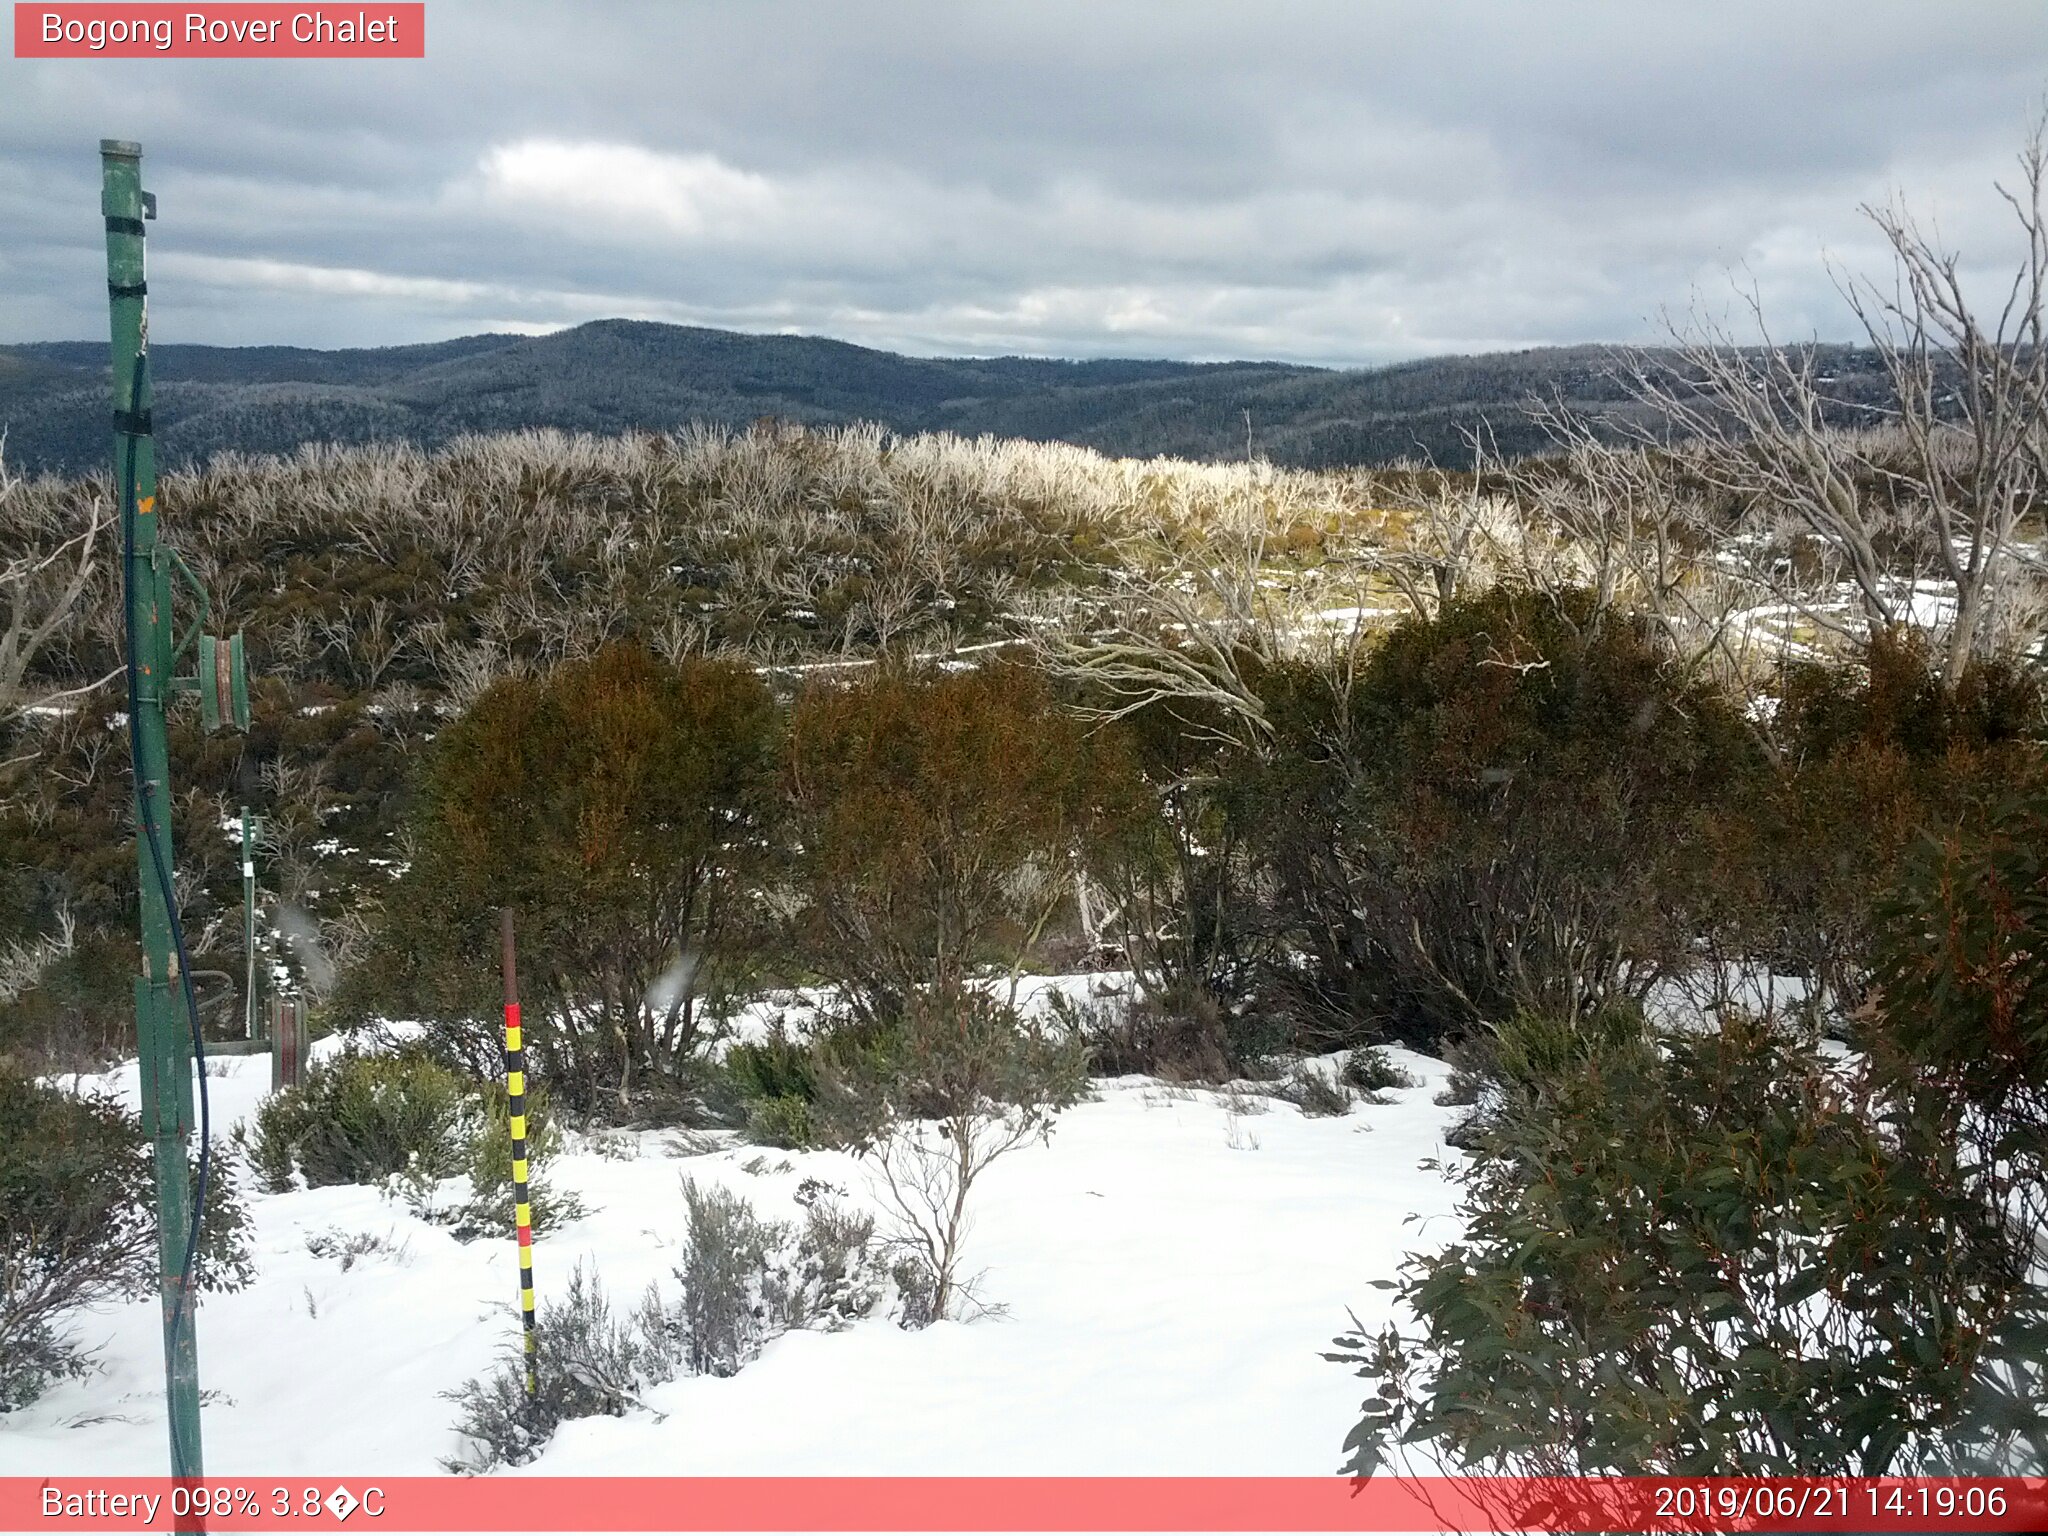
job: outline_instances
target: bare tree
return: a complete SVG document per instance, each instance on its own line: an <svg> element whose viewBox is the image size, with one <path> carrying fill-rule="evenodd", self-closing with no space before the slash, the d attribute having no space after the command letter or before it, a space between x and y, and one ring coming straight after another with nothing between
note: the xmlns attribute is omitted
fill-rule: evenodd
<svg viewBox="0 0 2048 1536"><path fill-rule="evenodd" d="M315 629L324 643L322 654L336 657L335 670L367 691L374 692L394 665L420 642L420 625L404 623L389 602L380 597L371 599L367 606L318 620Z"/></svg>
<svg viewBox="0 0 2048 1536"><path fill-rule="evenodd" d="M76 940L76 920L69 907L59 907L55 932L24 940L17 939L0 948L0 1002L10 1002L37 985L50 965L74 950Z"/></svg>
<svg viewBox="0 0 2048 1536"><path fill-rule="evenodd" d="M2015 538L2022 516L2039 510L2048 487L2048 346L2044 346L2044 301L2048 301L2048 222L2043 209L2044 180L2048 180L2048 118L2036 122L2020 155L2020 190L1998 188L2024 236L2024 254L1988 330L1964 295L1956 254L1943 249L1902 203L1865 209L1896 255L1896 281L1888 294L1867 283L1844 286L1881 359L1897 399L1896 425L1907 451L1904 466L1887 477L1931 536L1933 563L1955 590L1956 610L1946 645L1944 677L1953 686L1969 658L2003 649L2016 639L2015 628L2040 617L2022 594L2021 561Z"/></svg>
<svg viewBox="0 0 2048 1536"><path fill-rule="evenodd" d="M1729 561L1710 506L1690 472L1687 446L1672 450L1610 439L1560 401L1532 401L1529 414L1554 445L1555 454L1507 469L1511 497L1530 520L1554 527L1571 556L1563 561L1525 563L1524 576L1547 591L1552 577L1593 592L1595 622L1617 608L1643 617L1654 625L1671 657L1688 673L1708 672L1744 692L1768 678L1772 664L1784 661L1788 637L1752 620L1772 593L1743 560Z"/></svg>
<svg viewBox="0 0 2048 1536"><path fill-rule="evenodd" d="M862 639L870 639L877 652L889 652L906 631L916 627L926 603L916 574L898 567L879 574L846 613L840 649L842 654L851 654Z"/></svg>
<svg viewBox="0 0 2048 1536"><path fill-rule="evenodd" d="M1762 345L1746 345L1727 323L1694 312L1670 328L1678 345L1677 369L1638 355L1632 369L1632 391L1694 445L1690 461L1708 486L1728 494L1744 510L1732 549L1746 551L1758 580L1809 622L1854 647L1930 615L1916 607L1914 578L1932 578L1948 588L1948 611L1934 614L1944 680L1954 686L1971 660L2013 648L2040 619L2029 568L2039 566L2015 541L2020 522L2048 492L2048 349L2044 349L2044 303L2048 303L2048 219L2044 219L2044 123L2036 123L2020 156L2019 189L1998 188L2019 226L2025 250L1994 316L1987 319L1966 294L1958 257L1900 203L1864 209L1892 251L1894 270L1889 285L1837 272L1836 281L1882 364L1892 405L1866 412L1834 396L1818 349L1775 342L1753 287L1740 302ZM1853 591L1852 614L1832 599L1838 583Z"/></svg>
<svg viewBox="0 0 2048 1536"><path fill-rule="evenodd" d="M33 701L27 678L36 660L64 625L94 575L99 536L109 520L106 502L95 496L86 505L83 528L72 528L65 523L66 504L56 498L30 497L4 463L4 438L0 438L0 529L5 529L11 549L0 561L0 720ZM88 691L108 679L102 678L88 685L34 695L42 703Z"/></svg>
<svg viewBox="0 0 2048 1536"><path fill-rule="evenodd" d="M893 1049L825 1056L821 1110L832 1134L866 1159L877 1175L877 1192L896 1223L892 1242L931 1287L932 1319L958 1315L960 1298L974 1299L961 1267L973 1188L992 1162L1032 1142L1048 1140L1057 1112L1075 1102L1085 1085L1086 1053L1076 1041L1053 1042L1022 1025L1012 1009L975 988L941 987L910 999Z"/></svg>
<svg viewBox="0 0 2048 1536"><path fill-rule="evenodd" d="M1169 699L1212 707L1216 731L1238 745L1263 748L1272 733L1264 701L1246 677L1246 662L1253 655L1277 656L1286 643L1271 594L1260 585L1266 550L1264 530L1253 526L1236 537L1211 536L1190 549L1173 553L1164 546L1126 562L1121 591L1108 627L1081 634L1064 627L1037 636L1039 654L1054 670L1093 687L1109 702L1091 709L1099 718L1118 719Z"/></svg>
<svg viewBox="0 0 2048 1536"><path fill-rule="evenodd" d="M1494 454L1491 430L1468 430L1465 435L1474 460L1470 483L1461 485L1448 473L1439 471L1424 486L1401 497L1404 520L1401 539L1382 554L1380 568L1415 612L1428 615L1454 600L1461 591L1493 574L1483 570L1490 545L1498 541L1488 533L1499 525L1505 505L1482 492L1489 455Z"/></svg>

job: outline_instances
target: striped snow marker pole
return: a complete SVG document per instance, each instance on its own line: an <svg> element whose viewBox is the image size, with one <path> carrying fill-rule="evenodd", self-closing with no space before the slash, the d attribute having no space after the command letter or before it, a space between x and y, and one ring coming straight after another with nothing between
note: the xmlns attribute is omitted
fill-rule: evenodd
<svg viewBox="0 0 2048 1536"><path fill-rule="evenodd" d="M517 989L513 910L501 908L501 939L508 1108L526 1370L526 1388L529 1398L537 1395L537 1345L535 1299L532 1264L532 1229L526 1137L524 1052Z"/></svg>

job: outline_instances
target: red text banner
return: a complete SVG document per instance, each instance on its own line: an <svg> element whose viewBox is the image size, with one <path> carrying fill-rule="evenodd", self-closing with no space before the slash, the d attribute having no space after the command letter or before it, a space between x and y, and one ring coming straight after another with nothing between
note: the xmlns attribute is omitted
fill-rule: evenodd
<svg viewBox="0 0 2048 1536"><path fill-rule="evenodd" d="M24 58L417 58L425 57L425 3L317 4L226 3L188 5L95 3L14 4L14 56Z"/></svg>
<svg viewBox="0 0 2048 1536"><path fill-rule="evenodd" d="M181 1484L167 1478L0 1478L0 1531L170 1530L203 1524L208 1531L522 1532L657 1531L1323 1532L1327 1531L1978 1532L2048 1530L2048 1479L1594 1478L1557 1480L1381 1477L1363 1483L1341 1478L845 1478L571 1478L510 1475L474 1478L212 1478Z"/></svg>

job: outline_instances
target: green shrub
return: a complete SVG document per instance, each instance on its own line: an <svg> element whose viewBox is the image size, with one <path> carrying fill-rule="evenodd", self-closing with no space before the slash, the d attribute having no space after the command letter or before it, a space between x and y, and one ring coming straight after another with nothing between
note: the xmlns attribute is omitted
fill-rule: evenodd
<svg viewBox="0 0 2048 1536"><path fill-rule="evenodd" d="M748 1140L761 1145L792 1149L823 1144L829 1131L814 1110L827 1054L845 1056L889 1049L892 1029L853 1017L827 1015L816 1020L807 1039L794 1038L779 1021L763 1040L731 1044L721 1062L718 1077L720 1096L732 1106Z"/></svg>
<svg viewBox="0 0 2048 1536"><path fill-rule="evenodd" d="M75 1313L112 1300L154 1294L158 1281L154 1160L137 1118L110 1099L79 1097L24 1077L0 1071L0 1271L0 1412L22 1407L57 1379L82 1375L91 1368L91 1352L66 1332ZM212 1159L198 1258L199 1285L206 1290L236 1290L254 1276L247 1245L247 1217L220 1157Z"/></svg>
<svg viewBox="0 0 2048 1536"><path fill-rule="evenodd" d="M455 1072L413 1049L389 1054L345 1053L309 1065L300 1083L273 1095L260 1106L247 1144L252 1163L272 1191L285 1191L302 1177L307 1186L382 1182L396 1175L429 1182L467 1171L477 1107L471 1085Z"/></svg>
<svg viewBox="0 0 2048 1536"><path fill-rule="evenodd" d="M453 1211L441 1212L426 1204L426 1212L451 1224L458 1238L500 1237L513 1230L516 1210L509 1098L501 1084L488 1084L480 1090L480 1111L469 1120L465 1171L471 1184L471 1199ZM577 1197L559 1193L547 1175L547 1166L560 1151L561 1137L546 1092L529 1083L524 1101L530 1225L535 1234L547 1231L586 1213Z"/></svg>
<svg viewBox="0 0 2048 1536"><path fill-rule="evenodd" d="M1368 1046L1353 1049L1347 1055L1340 1074L1340 1081L1371 1099L1388 1090L1417 1087L1416 1079L1393 1063L1382 1048Z"/></svg>
<svg viewBox="0 0 2048 1536"><path fill-rule="evenodd" d="M1471 1164L1450 1174L1460 1188L1461 1240L1406 1264L1398 1291L1422 1328L1340 1338L1341 1355L1377 1386L1348 1444L1353 1472L1369 1476L1398 1444L1430 1440L1462 1470L1515 1476L1954 1473L2048 1449L2043 1405L2006 1390L2011 1371L2048 1347L2048 1293L2027 1274L2029 1253L1972 1183L1937 1104L1900 1092L1766 1023L1730 1017L1718 1031L1657 1037L1620 1012L1586 1022L1522 1018L1499 1031L1500 1106L1479 1131Z"/></svg>
<svg viewBox="0 0 2048 1536"><path fill-rule="evenodd" d="M1867 1002L1880 920L1878 910L1923 831L1966 836L1983 807L2014 791L2048 781L2048 761L2042 752L2042 685L2037 675L1998 663L1973 663L1955 690L1944 687L1924 640L1880 638L1863 668L1805 663L1788 670L1774 728L1780 757L1755 806L1746 808L1748 848L1723 870L1748 865L1728 915L1738 944L1782 970L1810 977L1835 1016L1851 1015Z"/></svg>
<svg viewBox="0 0 2048 1536"><path fill-rule="evenodd" d="M1284 1084L1279 1096L1296 1106L1306 1118L1340 1117L1350 1112L1355 1102L1352 1090L1343 1082L1332 1078L1314 1067L1303 1065L1297 1067Z"/></svg>
<svg viewBox="0 0 2048 1536"><path fill-rule="evenodd" d="M1862 1032L1873 1056L1893 1077L1893 1097L1934 1107L1940 1136L1957 1147L1966 1182L1986 1209L1996 1213L2019 1256L2038 1254L2039 1233L2048 1228L2048 787L2036 785L2009 795L1988 809L1976 831L1927 837L1905 857L1900 882L1879 908L1875 1014ZM2048 1403L2048 1334L2008 1370L2005 1387L2018 1402ZM2035 1442L2036 1464L2048 1463L2048 1435Z"/></svg>
<svg viewBox="0 0 2048 1536"><path fill-rule="evenodd" d="M2048 1089L2048 787L2036 786L2028 793L2013 793L1989 809L1975 830L1926 835L1903 858L1900 883L1878 907L1882 924L1876 977L1882 1029L1891 1043L1962 1099L1993 1113L2037 1114Z"/></svg>
<svg viewBox="0 0 2048 1536"><path fill-rule="evenodd" d="M1302 662L1271 667L1257 684L1276 738L1271 751L1234 769L1248 777L1244 798L1262 809L1256 848L1269 894L1267 924L1284 941L1262 982L1268 1008L1290 1019L1298 1042L1318 1050L1391 1038L1434 1052L1449 1035L1524 1011L1575 1017L1645 994L1656 980L1691 966L1697 914L1715 886L1698 864L1698 827L1716 808L1738 805L1763 761L1753 733L1729 703L1668 665L1648 629L1578 593L1546 594L1500 586L1394 627L1353 678Z"/></svg>
<svg viewBox="0 0 2048 1536"><path fill-rule="evenodd" d="M1218 1083L1264 1073L1268 1059L1286 1044L1285 1029L1264 1012L1234 1006L1203 987L1174 981L1157 993L1131 998L1105 998L1076 1003L1057 993L1048 1006L1054 1024L1085 1047L1091 1073L1102 1076L1144 1075L1175 1083Z"/></svg>
<svg viewBox="0 0 2048 1536"><path fill-rule="evenodd" d="M71 1071L97 1071L134 1050L134 942L130 935L79 934L69 948L55 954L41 967L32 984L13 990L0 987L0 1066L46 1074Z"/></svg>
<svg viewBox="0 0 2048 1536"><path fill-rule="evenodd" d="M835 1331L872 1312L884 1294L880 1265L872 1249L874 1219L842 1210L828 1198L811 1198L801 1227L761 1218L749 1200L719 1186L701 1186L687 1178L682 1186L689 1224L684 1257L674 1273L682 1288L674 1329L682 1364L690 1373L729 1377L753 1360L768 1341L791 1330L816 1327Z"/></svg>
<svg viewBox="0 0 2048 1536"><path fill-rule="evenodd" d="M1079 724L1057 706L1042 675L1006 664L953 672L882 668L854 683L821 681L805 689L793 706L784 776L796 889L803 906L796 923L802 956L816 973L845 988L853 1007L871 1024L893 1019L919 987L958 988L985 966L1018 966L1070 895L1069 861L1093 814L1091 756Z"/></svg>
<svg viewBox="0 0 2048 1536"><path fill-rule="evenodd" d="M762 1293L771 1253L785 1244L789 1230L782 1224L761 1220L748 1200L718 1186L703 1188L686 1178L682 1187L688 1215L688 1238L684 1258L675 1275L682 1285L681 1318L687 1362L692 1373L730 1376L754 1356L775 1330L767 1299Z"/></svg>
<svg viewBox="0 0 2048 1536"><path fill-rule="evenodd" d="M530 1065L568 1108L625 1119L678 1114L697 1085L692 1058L705 1033L707 1001L734 991L753 966L768 816L774 791L779 724L772 696L748 667L699 658L671 664L640 646L618 644L538 677L502 677L434 742L410 824L417 854L391 893L369 953L342 988L346 1014L360 1019L382 1012L433 1019L466 1063L480 1070L495 1046L499 907L516 908L526 1045Z"/></svg>
<svg viewBox="0 0 2048 1536"><path fill-rule="evenodd" d="M482 1472L532 1461L563 1420L624 1413L648 1387L686 1373L729 1377L757 1357L765 1343L794 1328L837 1330L874 1311L886 1290L880 1263L872 1250L873 1223L813 1194L800 1227L761 1218L746 1198L685 1179L683 1190L689 1225L677 1278L683 1291L671 1304L652 1286L632 1314L616 1317L597 1279L576 1266L559 1301L543 1301L536 1318L535 1391L529 1395L523 1343L508 1349L498 1369L445 1395L461 1407L456 1431L469 1443L464 1454L444 1464L453 1472Z"/></svg>
<svg viewBox="0 0 2048 1536"><path fill-rule="evenodd" d="M812 1100L794 1095L784 1095L748 1100L744 1134L749 1143L783 1149L798 1149L817 1145L820 1133L812 1108Z"/></svg>
<svg viewBox="0 0 2048 1536"><path fill-rule="evenodd" d="M735 1042L726 1049L721 1065L731 1091L743 1102L777 1099L792 1099L808 1102L816 1097L816 1074L812 1048L805 1042L794 1039L779 1024L763 1040Z"/></svg>
<svg viewBox="0 0 2048 1536"><path fill-rule="evenodd" d="M650 1383L667 1378L659 1351L652 1345L646 1319L660 1314L653 1302L629 1318L615 1318L598 1278L586 1275L580 1261L569 1275L560 1300L544 1300L537 1310L532 1370L537 1391L527 1392L529 1363L522 1337L507 1349L497 1369L442 1395L459 1405L456 1433L468 1443L462 1454L443 1462L449 1472L478 1473L532 1462L562 1422L578 1418L623 1415Z"/></svg>
<svg viewBox="0 0 2048 1536"><path fill-rule="evenodd" d="M470 1081L418 1046L390 1054L345 1053L311 1065L301 1083L271 1096L258 1108L254 1133L243 1137L253 1164L270 1189L283 1192L303 1178L308 1186L396 1181L420 1217L451 1226L460 1239L497 1236L513 1230L515 1209L508 1096L501 1084ZM536 1233L583 1214L580 1201L557 1193L545 1174L562 1141L545 1091L530 1082L525 1099L530 1216ZM467 1197L449 1204L441 1199L440 1182L464 1174L471 1185Z"/></svg>
<svg viewBox="0 0 2048 1536"><path fill-rule="evenodd" d="M409 1242L395 1240L391 1233L379 1234L368 1231L345 1231L339 1228L331 1228L319 1233L309 1234L305 1240L306 1250L315 1257L335 1259L344 1274L357 1264L373 1257L388 1257L397 1264L407 1263L410 1253Z"/></svg>
<svg viewBox="0 0 2048 1536"><path fill-rule="evenodd" d="M1086 1086L1086 1047L1072 1036L1054 1037L1026 1025L1012 1009L978 989L921 991L910 998L885 1047L827 1051L817 1112L829 1136L875 1166L894 1225L888 1240L928 1281L930 1317L953 1317L973 1289L960 1267L973 1185L992 1162L1033 1141L1047 1140L1059 1112L1077 1101Z"/></svg>
<svg viewBox="0 0 2048 1536"><path fill-rule="evenodd" d="M1915 762L1934 763L1958 750L1970 752L2040 740L2045 689L2041 676L2017 661L1977 660L1966 669L1956 687L1946 687L1927 635L1916 630L1875 636L1859 668L1828 662L1795 662L1786 669L1775 723L1788 749L1806 757L1830 758L1858 746L1894 748Z"/></svg>
<svg viewBox="0 0 2048 1536"><path fill-rule="evenodd" d="M1241 749L1228 745L1213 707L1196 700L1176 699L1146 705L1091 733L1091 794L1096 803L1082 851L1084 868L1106 897L1103 935L1132 974L1144 1000L1169 1017L1192 1023L1212 1012L1219 1022L1235 1021L1269 945L1256 900L1261 876L1251 835L1260 820L1254 784L1243 770ZM1150 1066L1127 1066L1113 1070L1155 1072ZM1109 698L1101 707L1115 708L1129 701Z"/></svg>

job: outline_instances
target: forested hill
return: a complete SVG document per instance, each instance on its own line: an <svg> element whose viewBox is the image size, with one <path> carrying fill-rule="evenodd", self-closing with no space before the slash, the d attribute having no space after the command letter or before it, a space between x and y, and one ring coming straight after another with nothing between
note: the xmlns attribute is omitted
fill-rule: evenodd
<svg viewBox="0 0 2048 1536"><path fill-rule="evenodd" d="M1268 363L1189 364L1164 361L910 358L836 341L607 320L540 337L485 335L426 345L340 351L160 344L151 351L160 460L185 465L223 450L282 452L308 441L412 440L428 446L465 432L548 426L599 433L671 428L691 420L741 425L767 415L817 425L872 419L901 432L932 430L1068 441L1119 455L1228 459L1245 455L1248 419L1254 452L1286 465L1321 468L1426 456L1450 465L1469 461L1464 431L1485 421L1508 453L1538 445L1521 407L1531 396L1560 397L1597 417L1630 411L1603 348L1579 347L1435 359L1370 370L1334 370ZM0 415L8 462L19 471L96 469L107 455L107 346L101 341L0 346ZM1857 372L1861 358L1844 350L1838 371Z"/></svg>

